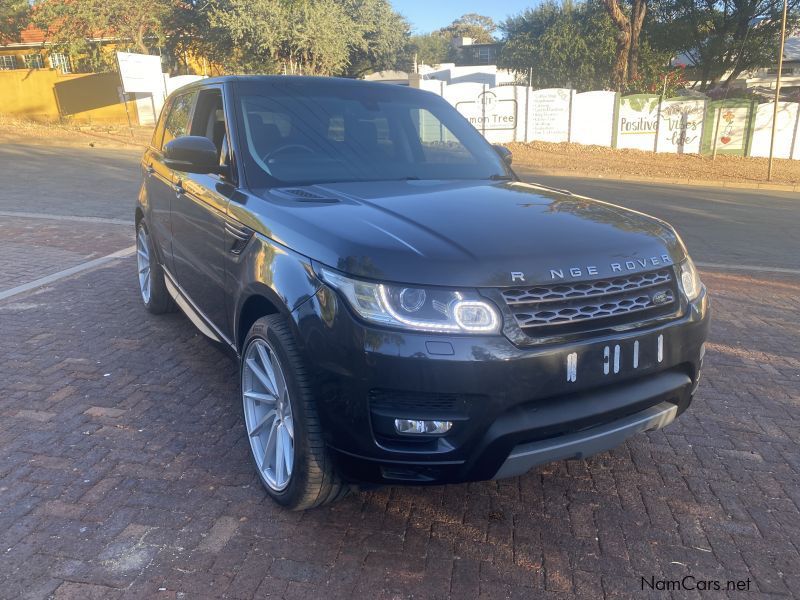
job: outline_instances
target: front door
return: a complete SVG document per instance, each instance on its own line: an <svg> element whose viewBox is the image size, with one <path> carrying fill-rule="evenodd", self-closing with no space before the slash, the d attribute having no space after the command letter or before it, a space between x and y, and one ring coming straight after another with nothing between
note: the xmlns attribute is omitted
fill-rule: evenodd
<svg viewBox="0 0 800 600"><path fill-rule="evenodd" d="M146 151L143 162L144 178L150 210L148 225L152 230L150 234L161 262L169 272L173 272L171 209L174 196L173 173L163 162L163 145L171 140L188 134L191 111L193 107L197 92L189 92L177 96L164 110L164 114L155 132L150 148Z"/></svg>
<svg viewBox="0 0 800 600"><path fill-rule="evenodd" d="M175 171L173 175L174 193L171 215L173 235L173 258L177 283L197 310L225 338L232 339L227 315L225 287L225 219L230 195L234 188L218 174L193 174ZM221 88L212 87L199 92L190 128L190 134L204 136L212 140L218 148L221 163L225 162L222 152L227 137Z"/></svg>

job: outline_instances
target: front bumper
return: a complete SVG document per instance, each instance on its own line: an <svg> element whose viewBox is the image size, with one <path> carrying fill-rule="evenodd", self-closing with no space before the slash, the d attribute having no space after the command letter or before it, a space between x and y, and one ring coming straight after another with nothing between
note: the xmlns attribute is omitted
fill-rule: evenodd
<svg viewBox="0 0 800 600"><path fill-rule="evenodd" d="M705 292L678 319L634 331L610 332L577 341L520 348L503 336L464 336L401 332L369 327L355 319L331 289L324 287L292 314L312 374L325 438L343 476L354 482L431 484L490 479L521 474L538 464L566 458L584 457L617 445L634 433L665 426L688 407L699 378L710 313ZM454 427L444 435L412 436L394 431L395 418L450 420Z"/></svg>

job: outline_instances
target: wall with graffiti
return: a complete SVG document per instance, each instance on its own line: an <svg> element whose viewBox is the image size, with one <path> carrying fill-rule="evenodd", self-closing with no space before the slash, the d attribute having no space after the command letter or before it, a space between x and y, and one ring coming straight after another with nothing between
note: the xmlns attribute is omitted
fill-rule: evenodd
<svg viewBox="0 0 800 600"><path fill-rule="evenodd" d="M670 98L647 94L623 96L610 91L594 91L579 93L570 89L551 89L535 90L526 86L506 85L494 87L475 82L451 84L436 80L420 80L420 87L442 96L452 104L492 143L543 141L580 143L667 153L726 154L745 156L769 156L774 104L761 104L739 99L714 101L702 95ZM774 155L780 158L800 159L800 105L796 103L779 103Z"/></svg>

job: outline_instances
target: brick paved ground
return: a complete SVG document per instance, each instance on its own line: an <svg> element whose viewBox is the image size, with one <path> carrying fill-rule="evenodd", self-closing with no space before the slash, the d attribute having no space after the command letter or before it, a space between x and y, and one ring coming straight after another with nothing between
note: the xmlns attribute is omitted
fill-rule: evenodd
<svg viewBox="0 0 800 600"><path fill-rule="evenodd" d="M800 594L800 318L800 277L751 277L722 272L705 274L716 304L705 375L695 406L675 424L591 460L553 464L515 480L423 489L397 488L357 494L332 507L301 514L283 512L268 502L251 468L234 384L236 365L177 314L157 319L144 313L135 289L133 257L0 302L0 598L378 597L641 597L639 576L751 579L751 595L785 597ZM676 223L699 261L797 267L796 205L781 195L587 182L558 183L651 213ZM131 220L139 153L5 145L0 146L0 210ZM74 222L35 220L51 234L27 232L11 237L27 220L0 214L0 291L86 258L130 246L130 227L82 223L76 238ZM26 234L39 244L26 254ZM29 260L27 272L16 262Z"/></svg>
<svg viewBox="0 0 800 600"><path fill-rule="evenodd" d="M105 223L66 221L56 219L24 218L4 216L0 220L0 250L3 268L0 272L0 291L14 287L98 257L110 254L134 243L134 225L112 225Z"/></svg>
<svg viewBox="0 0 800 600"><path fill-rule="evenodd" d="M586 461L553 464L514 480L422 489L394 488L354 495L334 506L301 514L282 512L267 500L251 468L236 395L234 362L199 335L184 316L151 317L139 306L132 257L0 303L0 598L279 597L438 597L639 597L641 576L669 578L751 579L751 592L785 598L800 591L800 333L800 278L759 278L721 273L705 274L715 299L715 318L704 381L692 410L664 431L638 436L623 447Z"/></svg>

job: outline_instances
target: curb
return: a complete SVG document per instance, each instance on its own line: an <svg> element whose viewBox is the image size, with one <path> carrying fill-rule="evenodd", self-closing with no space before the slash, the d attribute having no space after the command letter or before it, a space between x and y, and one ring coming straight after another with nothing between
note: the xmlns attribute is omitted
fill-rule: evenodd
<svg viewBox="0 0 800 600"><path fill-rule="evenodd" d="M539 176L568 177L582 179L637 182L642 183L656 183L673 184L700 187L706 187L779 191L800 192L800 184L779 184L764 182L739 182L719 180L703 180L684 178L668 178L622 175L583 175L571 172L552 170L544 170L526 167L518 167L514 170L521 174L534 177Z"/></svg>

